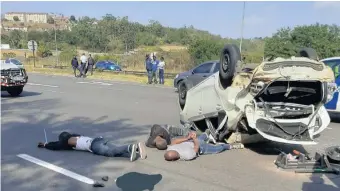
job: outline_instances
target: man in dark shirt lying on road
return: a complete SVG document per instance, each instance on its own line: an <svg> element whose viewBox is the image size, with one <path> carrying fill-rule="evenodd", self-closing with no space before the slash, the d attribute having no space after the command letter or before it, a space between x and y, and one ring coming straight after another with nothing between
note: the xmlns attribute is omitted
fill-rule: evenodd
<svg viewBox="0 0 340 191"><path fill-rule="evenodd" d="M156 148L160 150L164 150L167 149L167 145L170 145L171 143L171 138L175 137L176 136L184 136L188 134L189 132L189 130L184 128L177 127L169 125L158 125L156 124L152 126L149 138L148 139L146 142L146 146L150 148Z"/></svg>
<svg viewBox="0 0 340 191"><path fill-rule="evenodd" d="M209 131L207 131L198 137L196 137L196 132L190 132L187 136L180 138L176 139L172 139L170 147L169 145L166 152L164 155L165 160L169 161L184 160L186 161L194 159L198 156L200 155L213 154L217 154L226 150L235 149L240 149L244 148L243 144L239 143L228 144L224 143L218 143L214 145L208 143L209 137Z"/></svg>
<svg viewBox="0 0 340 191"><path fill-rule="evenodd" d="M93 153L99 155L110 157L123 157L130 158L131 162L137 160L137 153L139 153L141 159L146 159L147 155L144 143L140 142L136 144L131 144L119 146L115 145L108 140L101 137L93 138L88 137L77 134L71 134L67 132L62 132L59 136L59 141L44 143L40 142L38 145L39 148L45 148L51 150L77 150L88 151Z"/></svg>
<svg viewBox="0 0 340 191"><path fill-rule="evenodd" d="M150 148L156 148L159 150L166 150L168 146L169 145L173 144L172 139L176 137L180 137L187 136L190 132L190 128L195 124L187 124L183 127L178 127L170 125L158 125L156 124L152 126L149 138L146 142L146 146ZM211 135L209 135L207 141L208 142L212 142L216 143L216 142Z"/></svg>

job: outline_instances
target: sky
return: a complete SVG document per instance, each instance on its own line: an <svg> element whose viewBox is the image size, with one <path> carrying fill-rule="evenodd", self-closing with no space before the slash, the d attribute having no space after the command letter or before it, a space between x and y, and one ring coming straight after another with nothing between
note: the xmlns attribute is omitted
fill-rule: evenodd
<svg viewBox="0 0 340 191"><path fill-rule="evenodd" d="M11 2L1 2L1 14L8 12L35 12L60 13L66 16L75 15L76 17L85 16L100 18L106 14L110 14L121 17L128 16L129 20L146 24L151 20L158 20L163 26L180 27L193 25L195 28L208 31L213 34L221 35L222 37L237 38L241 38L241 30L243 3L239 1L229 2L147 2L138 1L136 2L126 1L115 2L104 1L100 2L88 1L49 1L22 2L15 1ZM282 27L293 27L299 25L305 25L314 24L318 22L322 24L335 24L340 25L340 2L327 2L323 1L317 2L309 1L311 2L274 2L264 1L262 2L246 2L245 6L244 27L244 37L249 38L270 36Z"/></svg>

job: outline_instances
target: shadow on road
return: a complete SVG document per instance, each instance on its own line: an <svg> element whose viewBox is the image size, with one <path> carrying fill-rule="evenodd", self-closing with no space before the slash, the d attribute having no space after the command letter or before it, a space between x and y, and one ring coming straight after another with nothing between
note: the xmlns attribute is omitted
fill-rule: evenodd
<svg viewBox="0 0 340 191"><path fill-rule="evenodd" d="M25 97L34 96L41 95L41 92L34 92L26 91L24 90L18 97ZM1 97L4 98L17 98L17 97L13 97L5 91L2 91L1 93Z"/></svg>
<svg viewBox="0 0 340 191"><path fill-rule="evenodd" d="M160 174L154 174L148 175L150 174L144 174L136 172L130 172L121 176L116 179L116 185L124 191L142 191L147 190L151 191L154 190L154 186L159 183L162 179L162 175Z"/></svg>
<svg viewBox="0 0 340 191"><path fill-rule="evenodd" d="M338 123L340 123L340 114L338 113L333 113L329 112L330 118L331 118L331 122Z"/></svg>
<svg viewBox="0 0 340 191"><path fill-rule="evenodd" d="M311 182L304 182L302 185L302 191L339 191L340 185L340 176L332 176L328 174L312 174L310 177ZM326 177L331 181L333 185L326 184L325 179Z"/></svg>
<svg viewBox="0 0 340 191"><path fill-rule="evenodd" d="M259 154L268 155L278 155L282 152L287 153L292 153L294 149L295 150L305 153L307 152L303 146L299 145L295 145L279 143L268 141L269 142L264 142L249 144L245 145L246 147L247 148Z"/></svg>
<svg viewBox="0 0 340 191"><path fill-rule="evenodd" d="M88 185L71 179L31 163L17 157L17 154L25 153L37 158L96 180L105 175L110 175L124 171L124 167L129 169L133 164L126 158L112 158L95 155L89 152L73 151L51 151L38 148L36 143L45 141L44 128L46 129L48 141L53 141L58 139L58 135L63 131L68 131L92 137L102 136L111 140L118 145L132 143L145 140L140 140L140 135L146 135L150 128L147 126L135 126L129 123L130 119L109 120L107 115L96 118L82 117L75 117L66 113L58 113L54 111L60 107L62 107L58 99L46 99L27 102L16 102L8 101L2 102L2 126L1 130L2 136L1 140L2 170L1 176L2 180L2 186L4 190L50 190L51 188L61 190L82 190L93 189ZM15 189L11 188L11 185L15 186Z"/></svg>

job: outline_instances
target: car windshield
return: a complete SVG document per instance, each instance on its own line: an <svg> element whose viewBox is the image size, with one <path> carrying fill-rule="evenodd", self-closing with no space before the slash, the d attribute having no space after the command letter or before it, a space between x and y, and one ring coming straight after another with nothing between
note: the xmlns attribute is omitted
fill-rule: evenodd
<svg viewBox="0 0 340 191"><path fill-rule="evenodd" d="M22 64L19 60L13 59L10 60L13 64L18 65L22 65Z"/></svg>

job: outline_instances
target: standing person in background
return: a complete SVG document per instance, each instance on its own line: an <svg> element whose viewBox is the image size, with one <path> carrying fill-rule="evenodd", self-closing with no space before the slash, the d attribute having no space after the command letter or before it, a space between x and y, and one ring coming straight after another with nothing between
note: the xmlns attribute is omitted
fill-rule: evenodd
<svg viewBox="0 0 340 191"><path fill-rule="evenodd" d="M153 55L152 70L152 77L155 84L159 83L158 82L158 75L157 72L158 74L158 69L159 59L158 61L155 55Z"/></svg>
<svg viewBox="0 0 340 191"><path fill-rule="evenodd" d="M91 77L93 74L93 67L95 63L94 59L92 58L91 54L89 54L88 63L85 73L86 75L89 69L91 72Z"/></svg>
<svg viewBox="0 0 340 191"><path fill-rule="evenodd" d="M85 54L84 52L80 58L81 64L80 63L80 68L81 74L79 75L85 77L85 69L87 61L87 56L86 58Z"/></svg>
<svg viewBox="0 0 340 191"><path fill-rule="evenodd" d="M152 82L152 61L149 54L146 54L145 63L146 70L147 72L148 80L148 84L151 84Z"/></svg>
<svg viewBox="0 0 340 191"><path fill-rule="evenodd" d="M74 72L75 77L77 77L76 72L77 69L80 71L78 67L79 67L79 64L76 56L74 56L71 62L72 67Z"/></svg>
<svg viewBox="0 0 340 191"><path fill-rule="evenodd" d="M164 84L164 68L165 64L164 57L162 57L161 56L160 61L158 65L159 75L159 80L160 84Z"/></svg>

